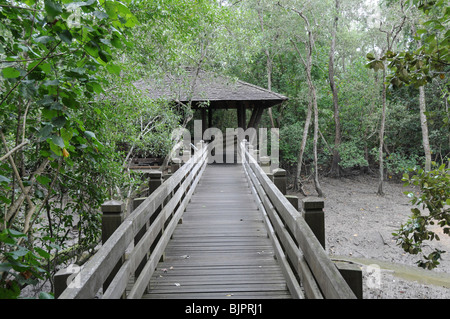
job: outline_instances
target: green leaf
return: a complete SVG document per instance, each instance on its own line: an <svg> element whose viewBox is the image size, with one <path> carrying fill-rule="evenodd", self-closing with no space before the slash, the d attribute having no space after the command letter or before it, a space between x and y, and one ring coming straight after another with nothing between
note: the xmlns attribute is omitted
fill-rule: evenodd
<svg viewBox="0 0 450 319"><path fill-rule="evenodd" d="M73 135L73 131L71 130L67 130L69 129L62 128L61 131L61 136L64 140L65 141L70 141Z"/></svg>
<svg viewBox="0 0 450 319"><path fill-rule="evenodd" d="M65 30L58 34L58 35L62 41L63 41L68 44L71 44L72 42L72 35L69 30Z"/></svg>
<svg viewBox="0 0 450 319"><path fill-rule="evenodd" d="M65 125L66 121L66 117L64 116L59 116L52 119L52 123L55 127L59 129L63 127Z"/></svg>
<svg viewBox="0 0 450 319"><path fill-rule="evenodd" d="M100 11L94 11L93 14L96 18L100 20L107 19L109 17L107 13Z"/></svg>
<svg viewBox="0 0 450 319"><path fill-rule="evenodd" d="M38 175L37 177L36 175L36 180L41 184L45 186L48 186L51 181L51 179L47 177L42 175Z"/></svg>
<svg viewBox="0 0 450 319"><path fill-rule="evenodd" d="M57 79L53 80L47 80L43 82L43 85L46 86L58 86L59 84L59 80Z"/></svg>
<svg viewBox="0 0 450 319"><path fill-rule="evenodd" d="M111 63L107 65L107 70L111 73L118 75L120 75L121 69L120 67L114 64L111 64Z"/></svg>
<svg viewBox="0 0 450 319"><path fill-rule="evenodd" d="M2 175L0 175L0 183L9 183L11 180L8 178Z"/></svg>
<svg viewBox="0 0 450 319"><path fill-rule="evenodd" d="M39 295L39 299L54 299L54 296L52 294L45 292L40 292Z"/></svg>
<svg viewBox="0 0 450 319"><path fill-rule="evenodd" d="M9 263L0 263L0 272L5 272L9 271L12 267L13 266Z"/></svg>
<svg viewBox="0 0 450 319"><path fill-rule="evenodd" d="M26 235L20 232L13 229L8 229L8 233L13 237L25 237Z"/></svg>
<svg viewBox="0 0 450 319"><path fill-rule="evenodd" d="M62 137L58 136L53 136L52 141L53 143L61 148L64 148L65 147L64 143L64 139L63 141Z"/></svg>
<svg viewBox="0 0 450 319"><path fill-rule="evenodd" d="M62 8L60 4L52 0L46 0L44 1L45 5L45 9L49 15L51 17L55 17L60 14L62 13Z"/></svg>
<svg viewBox="0 0 450 319"><path fill-rule="evenodd" d="M11 256L16 260L20 257L22 257L28 254L29 252L29 250L23 247L18 247L20 248L16 250L12 252L11 251Z"/></svg>
<svg viewBox="0 0 450 319"><path fill-rule="evenodd" d="M48 252L41 248L37 247L35 247L35 251L42 257L46 259L49 259L51 256Z"/></svg>
<svg viewBox="0 0 450 319"><path fill-rule="evenodd" d="M38 136L39 140L42 141L46 139L50 135L53 130L53 125L49 124L45 126L39 131Z"/></svg>
<svg viewBox="0 0 450 319"><path fill-rule="evenodd" d="M46 44L50 42L55 40L55 38L51 36L41 36L34 39L34 41L38 43Z"/></svg>
<svg viewBox="0 0 450 319"><path fill-rule="evenodd" d="M11 67L7 67L7 68L2 69L2 73L4 78L16 78L20 76L20 71L19 71L16 69Z"/></svg>
<svg viewBox="0 0 450 319"><path fill-rule="evenodd" d="M50 149L58 156L63 156L61 147L58 146L53 143L52 140L47 141L49 142Z"/></svg>
<svg viewBox="0 0 450 319"><path fill-rule="evenodd" d="M93 139L96 139L95 133L94 133L90 131L85 131L84 134L89 137Z"/></svg>

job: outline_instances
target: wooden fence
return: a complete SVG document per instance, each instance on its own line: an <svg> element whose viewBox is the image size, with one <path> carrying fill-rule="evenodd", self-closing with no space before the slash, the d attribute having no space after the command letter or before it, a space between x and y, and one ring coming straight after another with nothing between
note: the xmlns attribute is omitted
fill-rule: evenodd
<svg viewBox="0 0 450 319"><path fill-rule="evenodd" d="M78 298L87 299L94 298L103 287L103 299L126 298L132 299L139 298L146 292L151 277L159 261L163 255L165 248L178 223L207 164L208 147L200 142L197 152L190 159L148 197L123 221L119 220L118 228L104 243L97 253L86 263L59 297L61 299L74 299ZM134 246L126 259L125 257L126 249L134 242ZM126 289L130 287L131 281L131 289L126 295Z"/></svg>
<svg viewBox="0 0 450 319"><path fill-rule="evenodd" d="M262 211L269 234L275 249L276 256L281 264L290 292L294 298L307 298L316 299L320 298L345 299L353 299L357 297L345 280L335 264L326 253L323 247L299 211L296 210L282 192L277 188L254 158L252 149L245 140L240 145L240 158L243 164L245 172L257 201L258 207Z"/></svg>

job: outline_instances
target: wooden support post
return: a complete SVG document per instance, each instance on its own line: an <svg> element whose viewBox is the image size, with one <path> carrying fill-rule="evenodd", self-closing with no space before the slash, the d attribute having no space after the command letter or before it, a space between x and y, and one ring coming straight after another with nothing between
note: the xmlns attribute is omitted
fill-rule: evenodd
<svg viewBox="0 0 450 319"><path fill-rule="evenodd" d="M208 126L207 120L207 116L206 111L208 111L204 108L201 109L201 113L202 121L201 119L202 125L202 137L205 131Z"/></svg>
<svg viewBox="0 0 450 319"><path fill-rule="evenodd" d="M259 107L258 108L257 113L254 120L253 125L254 128L258 128L260 122L264 109L265 108Z"/></svg>
<svg viewBox="0 0 450 319"><path fill-rule="evenodd" d="M299 198L297 196L293 195L285 195L285 196L292 205L298 212L299 209Z"/></svg>
<svg viewBox="0 0 450 319"><path fill-rule="evenodd" d="M180 168L181 164L181 159L179 158L172 158L171 171L172 175L173 174Z"/></svg>
<svg viewBox="0 0 450 319"><path fill-rule="evenodd" d="M162 183L162 172L160 171L153 171L149 173L148 172L149 180L149 195L153 193Z"/></svg>
<svg viewBox="0 0 450 319"><path fill-rule="evenodd" d="M287 183L286 172L284 169L278 168L274 170L273 171L273 181L274 183L284 196L287 192Z"/></svg>
<svg viewBox="0 0 450 319"><path fill-rule="evenodd" d="M172 173L167 173L169 172L165 173L162 175L163 182L167 181L172 175Z"/></svg>
<svg viewBox="0 0 450 319"><path fill-rule="evenodd" d="M261 156L260 159L260 165L264 172L267 174L271 173L270 166L270 157L268 156Z"/></svg>
<svg viewBox="0 0 450 319"><path fill-rule="evenodd" d="M68 286L70 284L69 280L71 276L73 279L76 275L81 269L80 267L74 264L73 264L66 267L68 268L61 269L53 276L54 286L54 298L57 299Z"/></svg>
<svg viewBox="0 0 450 319"><path fill-rule="evenodd" d="M254 147L252 144L248 144L248 148L249 156L250 156L254 159L256 160L255 156L255 152Z"/></svg>
<svg viewBox="0 0 450 319"><path fill-rule="evenodd" d="M125 204L121 201L111 200L106 202L101 206L102 216L102 244L104 244L108 239L115 231L119 227L123 221L125 213ZM122 256L106 280L103 285L103 291L106 291L109 285L125 260L125 256Z"/></svg>
<svg viewBox="0 0 450 319"><path fill-rule="evenodd" d="M183 150L182 161L183 164L187 162L190 159L191 155L191 151L189 150Z"/></svg>
<svg viewBox="0 0 450 319"><path fill-rule="evenodd" d="M254 125L256 117L258 113L258 109L257 107L253 107L253 108L250 119L248 125L247 129L248 128L252 127L254 128L255 126ZM247 107L249 108L248 105Z"/></svg>
<svg viewBox="0 0 450 319"><path fill-rule="evenodd" d="M213 111L211 107L211 105L208 109L208 126L206 127L211 128L213 127L212 119L212 115Z"/></svg>
<svg viewBox="0 0 450 319"><path fill-rule="evenodd" d="M324 201L321 199L312 197L309 197L302 199L303 210L302 213L303 217L321 244L325 250L325 225L323 207L324 209Z"/></svg>
<svg viewBox="0 0 450 319"><path fill-rule="evenodd" d="M240 127L244 129L245 130L247 126L246 125L246 109L245 105L239 105L238 104L237 109L238 127Z"/></svg>
<svg viewBox="0 0 450 319"><path fill-rule="evenodd" d="M358 265L346 262L335 262L335 264L341 274L355 295L359 299L363 299L363 282L362 269Z"/></svg>

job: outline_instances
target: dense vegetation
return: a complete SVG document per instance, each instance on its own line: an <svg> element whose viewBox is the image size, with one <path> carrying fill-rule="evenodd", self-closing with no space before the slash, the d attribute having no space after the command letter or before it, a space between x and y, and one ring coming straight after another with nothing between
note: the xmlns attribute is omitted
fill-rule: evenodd
<svg viewBox="0 0 450 319"><path fill-rule="evenodd" d="M128 200L138 191L141 177L128 170L129 160L136 155L166 156L174 143L170 135L178 125L186 125L193 115L189 105L150 100L133 86L133 81L181 71L184 66L202 68L229 75L286 95L290 101L267 111L260 126L279 128L282 166L288 170L294 188L302 192L302 183L312 177L319 197L324 194L320 186L320 173L337 177L357 171L376 175L379 181L373 190L383 196L383 182L387 179L401 179L422 188L422 196L411 195L414 204L422 204L442 227L450 226L449 173L450 139L448 102L449 40L449 6L444 0L373 1L339 0L311 1L279 0L215 1L211 0L73 1L64 0L24 1L0 0L0 297L18 297L22 287L51 278L62 262L83 262L80 257L93 252L99 240L100 228L99 206L108 198ZM401 246L410 253L420 253L423 241L436 238L425 226L433 222L415 207L412 218L396 235ZM214 115L214 121L224 127L235 127L235 119L227 110ZM424 256L421 266L431 268L437 265L441 251Z"/></svg>

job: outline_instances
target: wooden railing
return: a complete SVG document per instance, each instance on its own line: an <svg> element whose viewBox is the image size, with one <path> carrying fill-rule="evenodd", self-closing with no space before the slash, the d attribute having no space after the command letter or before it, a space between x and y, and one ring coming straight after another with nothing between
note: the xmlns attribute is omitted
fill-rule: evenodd
<svg viewBox="0 0 450 319"><path fill-rule="evenodd" d="M166 246L186 207L207 164L208 148L205 144L199 143L196 151L190 159L148 197L120 224L116 230L104 243L97 253L86 263L59 297L61 299L94 298L103 287L103 299L124 298L132 299L141 298L146 291L153 273L164 252ZM133 245L134 241L134 246L125 259L126 249ZM131 290L125 291L130 288L130 282L132 282Z"/></svg>
<svg viewBox="0 0 450 319"><path fill-rule="evenodd" d="M269 178L253 156L253 151L245 140L240 143L240 158L253 193L257 199L258 208L262 211L266 226L274 247L276 256L280 263L287 281L288 288L294 298L311 298L354 299L356 297L336 266L326 253L323 247L299 211L293 207L291 203Z"/></svg>

